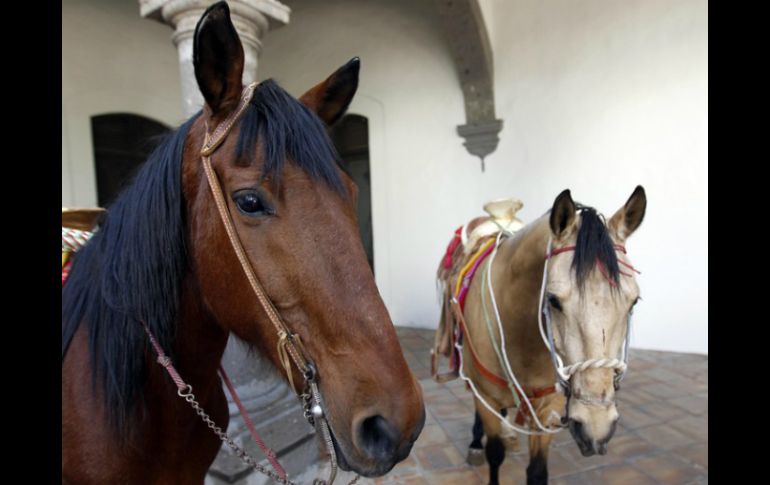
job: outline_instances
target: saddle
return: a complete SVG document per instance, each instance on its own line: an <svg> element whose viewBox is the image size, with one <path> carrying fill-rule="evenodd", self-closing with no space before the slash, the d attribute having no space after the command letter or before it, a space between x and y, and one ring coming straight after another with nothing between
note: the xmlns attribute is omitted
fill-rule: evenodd
<svg viewBox="0 0 770 485"><path fill-rule="evenodd" d="M106 210L102 208L66 208L62 207L62 227L70 228L85 231L90 231L96 227L101 216L106 213Z"/></svg>
<svg viewBox="0 0 770 485"><path fill-rule="evenodd" d="M431 373L436 382L445 382L459 377L459 360L453 343L463 335L458 330L459 320L457 312L461 312L464 305L464 298L476 269L494 247L494 240L501 231L513 234L525 225L515 214L524 206L520 200L511 198L492 200L482 207L489 215L475 218L465 225L458 228L448 246L437 272L437 278L441 292L442 310L431 353ZM450 371L442 374L438 374L438 359L440 355L450 358Z"/></svg>
<svg viewBox="0 0 770 485"><path fill-rule="evenodd" d="M62 209L62 286L67 279L72 262L71 255L88 240L102 217L107 211L102 208L63 208Z"/></svg>

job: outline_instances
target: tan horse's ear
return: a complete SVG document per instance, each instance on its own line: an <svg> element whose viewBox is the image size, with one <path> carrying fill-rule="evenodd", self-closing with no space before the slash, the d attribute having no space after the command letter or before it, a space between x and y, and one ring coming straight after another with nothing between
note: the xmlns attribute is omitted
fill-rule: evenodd
<svg viewBox="0 0 770 485"><path fill-rule="evenodd" d="M360 67L360 59L356 56L322 82L312 88L299 98L300 102L312 110L329 126L339 120L345 113L357 90Z"/></svg>
<svg viewBox="0 0 770 485"><path fill-rule="evenodd" d="M634 191L624 206L617 211L609 221L608 226L611 232L618 241L625 241L640 225L644 217L647 203L645 190L640 184Z"/></svg>
<svg viewBox="0 0 770 485"><path fill-rule="evenodd" d="M242 80L244 66L244 53L242 45L231 19L228 5L222 1L209 7L198 22L194 35L193 60L195 75L199 88L212 114L228 111L237 106L243 90Z"/></svg>
<svg viewBox="0 0 770 485"><path fill-rule="evenodd" d="M557 240L565 238L573 231L576 224L576 214L577 208L571 196L570 190L566 189L558 195L554 202L551 212L549 221L552 232L554 236Z"/></svg>

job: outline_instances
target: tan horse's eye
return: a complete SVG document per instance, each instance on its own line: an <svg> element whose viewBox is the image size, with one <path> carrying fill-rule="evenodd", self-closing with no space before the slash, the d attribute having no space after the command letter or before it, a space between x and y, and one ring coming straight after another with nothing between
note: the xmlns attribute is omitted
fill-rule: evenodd
<svg viewBox="0 0 770 485"><path fill-rule="evenodd" d="M637 297L633 302L628 312L632 314L635 306L641 299L641 297Z"/></svg>
<svg viewBox="0 0 770 485"><path fill-rule="evenodd" d="M552 294L548 294L548 301L551 306L557 310L561 312L563 311L562 306L559 300L556 296Z"/></svg>

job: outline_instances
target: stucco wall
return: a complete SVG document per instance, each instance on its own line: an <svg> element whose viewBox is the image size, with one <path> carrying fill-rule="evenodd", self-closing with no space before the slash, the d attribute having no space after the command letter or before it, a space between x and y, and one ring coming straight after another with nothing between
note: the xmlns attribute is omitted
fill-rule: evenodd
<svg viewBox="0 0 770 485"><path fill-rule="evenodd" d="M465 153L454 127L464 122L461 92L430 1L381 2L340 0L320 2L286 0L293 11L291 24L267 36L259 78L273 76L294 94L300 94L355 54L362 57L361 88L351 111L370 117L375 266L378 285L397 325L434 327L439 316L433 273L454 227L480 212L484 201L511 194L526 202L521 216L528 222L548 210L558 192L569 187L577 200L594 206L609 216L620 207L638 183L646 187L649 204L644 224L628 243L631 259L643 272L638 278L644 299L635 312L634 346L646 348L707 352L708 293L707 270L707 3L701 0L653 1L486 1L482 3L494 52L497 114L505 120L500 145L488 159L486 173L481 174L478 160Z"/></svg>
<svg viewBox="0 0 770 485"><path fill-rule="evenodd" d="M62 3L62 206L95 206L97 201L90 119L94 115L117 112L139 114L173 126L180 124L182 117L178 66L176 50L170 40L172 31L162 24L140 18L138 2L123 0L110 0L90 1L68 0Z"/></svg>
<svg viewBox="0 0 770 485"><path fill-rule="evenodd" d="M521 217L528 222L546 211L559 191L570 187L576 200L593 205L609 216L622 205L638 183L646 186L649 202L646 220L628 244L631 259L643 274L638 279L644 300L637 306L633 345L644 348L707 352L708 293L707 50L707 3L703 0L557 0L481 0L494 52L497 115L505 121L498 150L487 158L486 172L481 174L479 161L465 152L455 126L464 123L463 101L453 64L430 0L330 0L325 2L284 0L293 10L290 24L266 35L258 79L273 77L297 96L355 55L362 57L361 85L350 111L369 118L375 267L377 283L396 324L434 328L439 312L433 273L455 226L480 213L483 202L501 196L517 196L525 202ZM132 112L175 126L182 120L177 58L169 27L139 17L137 3L128 1L66 1L62 7L62 205L94 205L96 200L89 116L111 112Z"/></svg>

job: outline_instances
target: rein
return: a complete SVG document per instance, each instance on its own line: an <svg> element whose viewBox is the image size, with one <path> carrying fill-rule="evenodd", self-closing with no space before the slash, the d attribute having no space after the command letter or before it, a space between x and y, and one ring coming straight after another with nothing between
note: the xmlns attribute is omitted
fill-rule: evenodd
<svg viewBox="0 0 770 485"><path fill-rule="evenodd" d="M302 401L305 419L320 431L330 458L330 473L327 480L314 479L316 485L332 485L337 474L337 461L330 430L323 409L321 397L317 382L318 374L315 366L307 354L298 335L292 333L277 311L255 274L230 217L220 183L211 165L211 156L224 141L238 120L246 110L258 83L253 83L245 88L237 109L210 133L206 123L206 134L201 153L204 170L221 219L228 237L259 304L268 317L278 336L277 348L281 363L292 388ZM287 477L273 451L266 447L257 434L252 423L242 406L223 368L220 365L220 372L254 439L265 453L275 472L266 469L237 444L213 422L197 402L192 392L192 386L183 382L145 324L145 330L158 356L158 361L167 371L178 388L178 395L189 403L200 417L225 444L232 449L239 458L255 470L283 484L294 485ZM300 395L293 377L292 361L304 379L304 388ZM350 483L355 483L358 479L357 475Z"/></svg>

